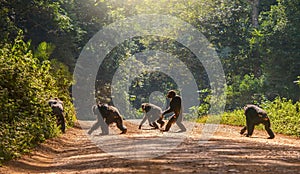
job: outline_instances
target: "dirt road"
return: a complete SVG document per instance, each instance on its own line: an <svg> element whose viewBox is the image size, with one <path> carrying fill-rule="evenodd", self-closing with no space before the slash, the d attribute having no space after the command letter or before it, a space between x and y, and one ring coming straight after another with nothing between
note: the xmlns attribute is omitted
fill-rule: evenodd
<svg viewBox="0 0 300 174"><path fill-rule="evenodd" d="M61 135L60 137L48 140L37 148L29 155L25 155L20 159L9 162L0 168L0 173L95 173L194 173L255 173L274 174L289 173L293 174L300 173L300 139L277 134L274 140L268 140L266 132L255 130L253 138L241 137L239 134L240 127L226 126L220 125L209 141L201 142L198 136L204 126L200 124L195 126L192 132L185 139L181 139L179 143L171 151L152 158L135 158L129 159L123 158L119 158L120 152L108 153L95 145L95 142L91 141L85 133L86 131L84 126L78 126L68 129L66 134ZM125 123L129 130L126 135L118 135L118 130L114 127L111 128L111 135L107 135L108 139L119 136L129 139L149 139L162 134L159 130L149 130L146 126L141 130L137 129L137 125L132 122L127 121ZM156 146L161 147L169 147L165 141L163 145L158 143ZM111 139L110 143L118 144L117 140ZM98 132L94 132L92 137L99 137ZM177 125L174 125L171 130L175 130ZM171 131L168 135L177 134ZM135 149L127 149L132 151Z"/></svg>

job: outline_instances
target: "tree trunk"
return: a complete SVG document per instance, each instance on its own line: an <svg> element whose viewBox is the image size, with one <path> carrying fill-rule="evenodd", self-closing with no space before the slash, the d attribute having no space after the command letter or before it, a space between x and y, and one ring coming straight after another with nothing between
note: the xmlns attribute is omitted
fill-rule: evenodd
<svg viewBox="0 0 300 174"><path fill-rule="evenodd" d="M259 6L260 0L252 0L250 1L252 5L252 25L256 28L258 28L259 24L258 23L259 10Z"/></svg>
<svg viewBox="0 0 300 174"><path fill-rule="evenodd" d="M261 74L261 64L260 55L258 47L258 45L256 44L251 53L251 57L252 57L250 61L253 66L253 73L255 77L259 77ZM252 6L252 25L254 28L258 28L259 26L258 18L259 14L259 8L260 0L248 0L248 2L250 2Z"/></svg>

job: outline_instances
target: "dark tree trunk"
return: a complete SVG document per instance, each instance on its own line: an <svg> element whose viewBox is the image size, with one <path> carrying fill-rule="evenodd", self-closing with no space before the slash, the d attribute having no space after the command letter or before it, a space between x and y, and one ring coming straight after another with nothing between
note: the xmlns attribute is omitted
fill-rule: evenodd
<svg viewBox="0 0 300 174"><path fill-rule="evenodd" d="M259 12L259 8L260 0L247 0L251 3L252 7L252 25L256 28L258 28L259 25L258 20Z"/></svg>
<svg viewBox="0 0 300 174"><path fill-rule="evenodd" d="M259 10L259 6L260 0L253 0L252 5L252 23L255 28L258 28L259 24L258 23Z"/></svg>

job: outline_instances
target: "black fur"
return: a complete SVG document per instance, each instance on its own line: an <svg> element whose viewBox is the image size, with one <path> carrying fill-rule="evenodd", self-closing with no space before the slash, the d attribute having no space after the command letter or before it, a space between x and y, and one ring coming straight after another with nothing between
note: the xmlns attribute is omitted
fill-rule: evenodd
<svg viewBox="0 0 300 174"><path fill-rule="evenodd" d="M48 103L52 109L53 114L56 116L57 121L57 125L60 126L61 131L64 133L65 133L65 127L66 127L65 123L65 119L63 106L63 102L57 98L53 98L55 99L50 99L48 102Z"/></svg>
<svg viewBox="0 0 300 174"><path fill-rule="evenodd" d="M271 127L271 125L269 117L267 115L266 111L265 111L257 106L255 105L248 105L244 107L246 119L246 125L240 132L240 134L244 134L247 129L247 133L246 136L248 137L252 136L254 129L255 125L264 124L265 128L265 129L269 135L269 139L273 139L275 136L273 132L270 127Z"/></svg>
<svg viewBox="0 0 300 174"><path fill-rule="evenodd" d="M107 104L100 103L98 104L93 106L92 109L95 116L96 114L97 118L97 122L92 126L88 132L88 134L90 134L99 127L101 127L102 133L104 135L109 134L108 124L109 125L113 123L116 123L117 127L122 131L121 134L125 134L127 132L127 128L123 125L123 119L121 115L116 107L107 105Z"/></svg>

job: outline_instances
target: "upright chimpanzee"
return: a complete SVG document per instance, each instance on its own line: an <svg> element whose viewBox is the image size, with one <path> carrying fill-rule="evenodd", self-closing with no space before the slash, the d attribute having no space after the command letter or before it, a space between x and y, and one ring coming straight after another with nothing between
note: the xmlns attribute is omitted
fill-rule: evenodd
<svg viewBox="0 0 300 174"><path fill-rule="evenodd" d="M181 132L187 131L184 125L182 123L183 119L182 112L182 105L181 101L182 101L180 96L176 95L176 93L174 90L170 90L167 95L167 98L171 98L169 108L163 112L161 116L157 121L157 122L161 124L161 128L164 124L163 118L165 114L169 113L174 112L174 115L172 115L168 122L164 131L169 131L170 127L171 129L172 124L176 123L181 130Z"/></svg>
<svg viewBox="0 0 300 174"><path fill-rule="evenodd" d="M60 124L60 128L63 133L65 133L65 119L64 114L63 103L60 99L56 98L52 99L51 98L48 102L49 105L51 106L53 114L55 115L57 120L57 125L59 126Z"/></svg>
<svg viewBox="0 0 300 174"><path fill-rule="evenodd" d="M144 115L143 120L141 122L139 126L139 128L140 130L143 124L144 124L147 119L148 119L149 124L150 126L155 128L158 129L158 126L155 121L160 118L160 117L162 113L162 112L161 108L153 104L149 103L144 103L141 105L142 111L143 109Z"/></svg>
<svg viewBox="0 0 300 174"><path fill-rule="evenodd" d="M265 128L265 129L269 135L268 139L273 139L275 136L273 132L270 127L270 125L271 127L270 120L267 115L266 111L265 111L262 109L255 105L247 105L244 107L246 119L246 125L240 132L241 136L247 129L247 133L246 136L248 137L252 135L254 130L255 125L264 124Z"/></svg>
<svg viewBox="0 0 300 174"><path fill-rule="evenodd" d="M110 106L106 104L101 103L97 103L99 104L93 106L93 112L97 117L97 122L92 126L88 132L88 134L90 134L100 126L101 126L102 133L100 134L105 135L109 134L108 124L109 125L113 123L116 123L118 128L122 131L121 134L125 134L127 132L127 128L123 125L123 119L121 115L116 107Z"/></svg>

